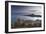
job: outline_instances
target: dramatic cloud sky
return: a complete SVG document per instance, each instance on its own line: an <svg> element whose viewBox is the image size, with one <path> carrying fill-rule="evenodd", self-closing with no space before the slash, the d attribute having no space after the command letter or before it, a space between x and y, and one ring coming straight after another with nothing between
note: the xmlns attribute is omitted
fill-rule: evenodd
<svg viewBox="0 0 46 34"><path fill-rule="evenodd" d="M11 6L11 8L12 12L10 13L14 14L19 15L17 14L22 15L32 14L32 13L37 15L41 15L41 10L40 12L41 8L40 6Z"/></svg>
<svg viewBox="0 0 46 34"><path fill-rule="evenodd" d="M12 5L11 8L11 19L14 20L15 20L17 16L28 15L33 14L37 15L41 15L42 14L41 7L39 6L20 6Z"/></svg>

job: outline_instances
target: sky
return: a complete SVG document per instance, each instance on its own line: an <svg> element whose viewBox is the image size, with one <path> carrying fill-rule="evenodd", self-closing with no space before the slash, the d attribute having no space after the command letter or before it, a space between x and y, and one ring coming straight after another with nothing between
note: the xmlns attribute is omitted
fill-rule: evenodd
<svg viewBox="0 0 46 34"><path fill-rule="evenodd" d="M23 15L23 19L28 19L32 17L24 16L24 15L31 15L31 14L40 15L42 14L42 11L41 11L41 6L17 6L17 5L11 5L11 19L12 21L16 21L17 16L18 18L21 17L21 20ZM24 17L25 17L25 18ZM26 17L27 17L27 18Z"/></svg>

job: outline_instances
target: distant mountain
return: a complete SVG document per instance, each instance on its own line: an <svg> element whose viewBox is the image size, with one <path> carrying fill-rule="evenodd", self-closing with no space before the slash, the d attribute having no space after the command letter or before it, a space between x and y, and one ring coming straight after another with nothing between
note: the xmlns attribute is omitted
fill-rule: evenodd
<svg viewBox="0 0 46 34"><path fill-rule="evenodd" d="M37 17L41 17L41 15L36 15L32 14L30 15L23 15L26 16Z"/></svg>

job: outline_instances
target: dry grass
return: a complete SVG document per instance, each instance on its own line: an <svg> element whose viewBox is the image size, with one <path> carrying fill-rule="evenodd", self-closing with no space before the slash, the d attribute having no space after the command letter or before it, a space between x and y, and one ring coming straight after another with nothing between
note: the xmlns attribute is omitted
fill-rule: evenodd
<svg viewBox="0 0 46 34"><path fill-rule="evenodd" d="M12 27L10 28L26 28L37 27L41 27L41 20L31 21L33 20L24 20L26 21L18 19L13 26L13 24L11 25Z"/></svg>

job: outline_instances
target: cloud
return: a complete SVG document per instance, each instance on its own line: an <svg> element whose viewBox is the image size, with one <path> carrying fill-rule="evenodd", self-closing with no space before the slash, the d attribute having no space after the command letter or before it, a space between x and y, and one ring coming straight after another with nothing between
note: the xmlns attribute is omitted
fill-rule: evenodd
<svg viewBox="0 0 46 34"><path fill-rule="evenodd" d="M20 16L20 18L23 18L23 19L32 19L32 20L35 20L37 17L36 18L33 18L34 17L22 16L22 15L30 15L30 14L41 15L42 14L42 11L41 11L42 10L40 6L16 6L16 5L13 5L11 6L11 17L15 21L15 20L17 16ZM20 16L21 15L21 16Z"/></svg>
<svg viewBox="0 0 46 34"><path fill-rule="evenodd" d="M12 6L11 10L12 12L11 11L12 15L16 15L14 14L19 15L23 15L32 14L41 15L41 7L39 6Z"/></svg>

